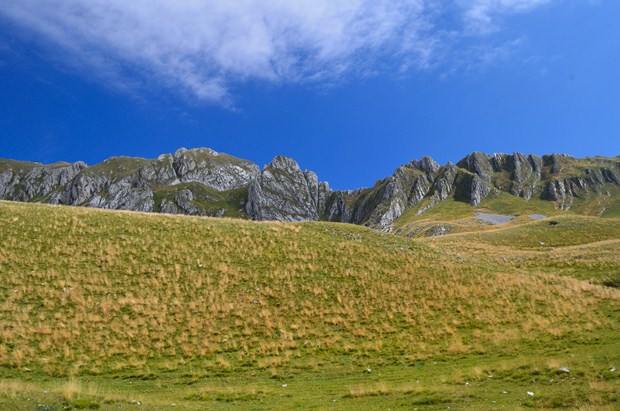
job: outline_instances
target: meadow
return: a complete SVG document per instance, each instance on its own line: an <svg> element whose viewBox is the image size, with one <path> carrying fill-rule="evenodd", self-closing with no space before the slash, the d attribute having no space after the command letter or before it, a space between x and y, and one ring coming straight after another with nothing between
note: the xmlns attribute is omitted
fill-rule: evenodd
<svg viewBox="0 0 620 411"><path fill-rule="evenodd" d="M351 225L319 222L299 223L270 223L0 202L0 409L31 410L97 409L195 410L210 409L536 409L564 408L613 410L620 407L620 335L620 219L555 213L549 220L525 220L433 238L414 239Z"/></svg>

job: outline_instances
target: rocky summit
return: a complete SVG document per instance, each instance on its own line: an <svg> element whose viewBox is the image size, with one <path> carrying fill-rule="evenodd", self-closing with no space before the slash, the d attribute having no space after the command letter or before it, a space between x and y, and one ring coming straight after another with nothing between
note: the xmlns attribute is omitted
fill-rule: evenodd
<svg viewBox="0 0 620 411"><path fill-rule="evenodd" d="M397 168L392 175L376 182L373 187L342 191L330 189L327 182L322 182L314 172L300 169L299 165L290 157L278 156L261 169L254 163L206 148L184 149L152 159L124 157L113 157L91 167L83 162L44 164L0 159L0 199L25 202L33 202L123 210L207 216L225 216L258 220L295 221L322 220L358 224L390 232L395 221L408 211L419 216L448 199L479 206L483 200L507 193L524 201L543 200L552 202L558 210L570 210L576 200L597 203L602 198L615 197L620 185L620 158L590 157L581 159L561 154L542 155L472 153L455 164L440 165L429 157L414 160ZM592 213L604 214L605 209L587 208Z"/></svg>

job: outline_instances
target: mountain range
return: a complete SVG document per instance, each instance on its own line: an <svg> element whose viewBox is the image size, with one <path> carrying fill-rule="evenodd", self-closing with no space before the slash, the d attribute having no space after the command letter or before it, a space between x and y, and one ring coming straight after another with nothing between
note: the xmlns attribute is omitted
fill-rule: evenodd
<svg viewBox="0 0 620 411"><path fill-rule="evenodd" d="M475 210L487 200L507 196L518 202L547 201L554 210L602 216L615 215L619 212L620 176L620 156L577 158L562 154L539 155L472 153L454 164L441 165L426 156L398 167L392 175L377 181L373 187L353 190L333 190L312 171L302 170L291 157L278 156L262 168L252 162L206 148L188 150L183 148L172 154L164 154L155 159L113 157L90 167L85 162L44 164L0 159L0 199L25 202L39 202L52 204L190 215L247 218L256 220L299 221L319 220L358 224L384 231L392 231L402 215L421 216L448 200L468 204Z"/></svg>

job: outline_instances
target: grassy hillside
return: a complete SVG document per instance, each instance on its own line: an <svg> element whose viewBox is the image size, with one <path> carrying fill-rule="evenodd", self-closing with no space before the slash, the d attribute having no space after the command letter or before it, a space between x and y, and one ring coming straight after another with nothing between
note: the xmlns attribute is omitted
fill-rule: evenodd
<svg viewBox="0 0 620 411"><path fill-rule="evenodd" d="M478 212L516 216L515 221L509 225L516 225L532 221L531 215L543 215L548 217L563 216L591 216L615 218L620 217L620 188L608 184L605 189L611 194L599 196L593 195L586 198L576 198L573 207L567 211L556 208L555 202L536 199L525 200L507 193L496 193L484 199L478 207L474 207L464 202L449 198L430 209L418 215L418 211L428 204L428 199L423 200L418 206L408 210L399 218L395 221L394 228L398 234L415 237L424 237L437 227L446 227L449 234L493 230L498 227L483 223L473 217ZM601 220L598 224L603 225L605 220Z"/></svg>
<svg viewBox="0 0 620 411"><path fill-rule="evenodd" d="M419 210L426 206L429 200L425 199L417 206L408 210L399 218L395 221L394 228L397 234L413 237L422 237L429 236L436 227L445 227L448 233L459 233L490 230L497 228L491 225L483 223L475 218L476 212L507 215L518 217L513 223L528 222L532 220L528 215L535 214L540 214L548 216L561 215L573 215L565 211L555 209L552 202L540 200L531 200L527 201L507 193L501 193L485 199L477 208L465 202L449 198L418 215Z"/></svg>
<svg viewBox="0 0 620 411"><path fill-rule="evenodd" d="M420 241L438 250L450 250L463 259L475 260L479 264L483 261L493 261L531 272L540 272L568 276L597 284L620 284L620 220L580 216L560 216L544 220L522 224L505 224L483 232L462 233L443 237L425 239Z"/></svg>
<svg viewBox="0 0 620 411"><path fill-rule="evenodd" d="M620 271L620 220L594 217L558 217L555 226L546 221L483 232L419 240L379 233L357 226L328 223L285 224L147 214L0 202L0 409L60 409L66 408L139 409L360 409L573 407L613 409L620 404L620 372L610 370L620 366L620 289L608 286Z"/></svg>

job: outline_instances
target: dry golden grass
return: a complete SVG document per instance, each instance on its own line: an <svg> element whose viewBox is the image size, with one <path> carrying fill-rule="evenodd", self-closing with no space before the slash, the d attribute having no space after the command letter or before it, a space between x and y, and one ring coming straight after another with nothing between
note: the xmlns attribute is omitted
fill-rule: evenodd
<svg viewBox="0 0 620 411"><path fill-rule="evenodd" d="M83 395L83 388L79 381L71 377L66 383L60 390L65 400L69 401L73 400L79 396Z"/></svg>
<svg viewBox="0 0 620 411"><path fill-rule="evenodd" d="M35 389L34 384L24 382L16 380L0 380L0 396L9 398L14 399L18 397L21 393L26 392L32 391Z"/></svg>
<svg viewBox="0 0 620 411"><path fill-rule="evenodd" d="M376 396L393 394L396 393L402 393L406 394L413 393L423 393L428 392L418 383L412 383L396 386L383 382L380 383L360 385L349 387L349 396L354 397Z"/></svg>
<svg viewBox="0 0 620 411"><path fill-rule="evenodd" d="M80 398L120 399L109 388L102 394L96 384L81 383L85 375L128 375L149 380L168 373L199 375L231 375L248 369L279 379L296 372L323 373L327 362L332 369L365 363L411 364L447 356L451 358L482 358L489 353L514 353L556 341L589 341L590 334L618 330L616 313L620 311L620 290L599 285L605 278L620 271L620 229L614 219L606 220L606 229L584 234L591 244L550 246L529 242L525 229L554 242L561 231L548 232L537 223L479 234L466 234L416 241L348 225L321 223L287 224L115 212L0 202L0 369L62 377L64 382L49 388L67 402ZM420 403L436 404L460 395L449 387L420 390L412 381L357 383L354 377L346 387L349 399L414 395ZM443 384L462 384L471 380L485 381L491 373L510 379L550 372L565 360L551 358L538 365L509 362L491 367L479 366L453 373ZM193 393L191 401L256 401L273 394L263 387L235 383L224 389L209 383ZM586 373L584 378L593 378L585 393L572 399L572 405L608 404L612 385ZM0 397L12 398L34 387L0 380ZM589 228L585 220L562 220L572 233ZM535 408L559 402L552 392L546 402L532 403Z"/></svg>
<svg viewBox="0 0 620 411"><path fill-rule="evenodd" d="M451 353L462 353L546 334L556 337L590 327L603 327L611 321L597 314L600 299L619 300L618 291L555 275L515 272L490 263L478 264L490 255L488 244L480 243L464 250L472 265L459 260L457 250L448 252L394 237L386 242L385 236L361 228L327 224L290 224L242 222L123 213L122 219L116 212L1 203L0 212L3 245L0 249L1 288L0 313L0 364L16 367L39 367L53 376L145 367L146 363L210 358L212 367L224 370L243 363L268 368L325 351L363 355L377 352L423 358L444 349Z"/></svg>

